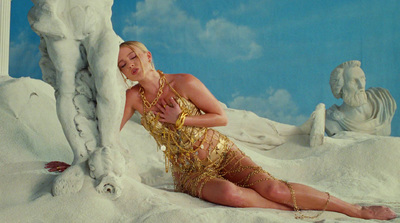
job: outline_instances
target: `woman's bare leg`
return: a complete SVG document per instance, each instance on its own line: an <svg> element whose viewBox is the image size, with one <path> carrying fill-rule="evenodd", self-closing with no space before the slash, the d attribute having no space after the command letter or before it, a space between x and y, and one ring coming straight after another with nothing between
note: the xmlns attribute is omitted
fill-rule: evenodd
<svg viewBox="0 0 400 223"><path fill-rule="evenodd" d="M342 213L352 217L368 219L373 219L388 220L396 217L396 215L390 208L382 206L369 206L363 207L359 205L349 203L332 196L328 197L328 193L323 192L302 184L290 183L291 186L295 192L295 197L298 208L304 210L323 210L325 206L327 211L332 211ZM266 198L276 202L294 206L290 189L286 184L278 180L263 181L253 186L254 190L256 191ZM330 199L327 206L327 202L328 198Z"/></svg>
<svg viewBox="0 0 400 223"><path fill-rule="evenodd" d="M220 179L212 179L205 184L201 192L202 194L202 199L218 204L234 207L247 207L268 208L291 211L293 209L291 207L274 202L269 200L265 198L259 194L254 190L249 188L245 188L237 186L231 182L226 180Z"/></svg>
<svg viewBox="0 0 400 223"><path fill-rule="evenodd" d="M363 207L343 201L333 196L330 196L330 200L327 206L328 194L305 185L294 183L290 183L290 185L293 189L296 201L297 207L303 210L323 210L326 205L326 210L342 213L352 217L368 219L375 219L388 220L396 217L396 215L390 208L382 206L371 206ZM250 186L251 188L263 197L270 201L284 205L294 207L293 197L289 188L288 183L271 178L271 176L265 173L259 173L250 177L249 184L260 180L261 179L266 179L268 180L261 181ZM239 159L242 166L258 166L248 157L243 157L244 155L238 151L235 151L237 158L231 162L233 166ZM233 182L238 182L248 176L251 170L246 170L239 173L232 174L228 174L224 177ZM229 170L232 166L228 166L225 168Z"/></svg>

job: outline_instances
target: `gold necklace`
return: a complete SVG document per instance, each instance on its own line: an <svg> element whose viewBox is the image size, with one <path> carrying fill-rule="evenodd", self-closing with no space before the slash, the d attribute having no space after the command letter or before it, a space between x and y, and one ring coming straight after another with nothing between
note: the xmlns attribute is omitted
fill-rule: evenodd
<svg viewBox="0 0 400 223"><path fill-rule="evenodd" d="M139 92L143 102L144 106L144 110L149 109L155 105L158 101L163 92L163 90L166 80L166 78L162 71L158 70L157 71L160 76L159 84L160 86L158 90L157 94L155 98L151 103L146 99L145 94L144 88L141 85L139 91Z"/></svg>

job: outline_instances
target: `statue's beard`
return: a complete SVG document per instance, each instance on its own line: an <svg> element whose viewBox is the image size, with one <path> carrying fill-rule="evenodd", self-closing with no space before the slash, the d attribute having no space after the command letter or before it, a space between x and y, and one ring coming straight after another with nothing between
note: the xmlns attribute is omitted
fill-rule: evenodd
<svg viewBox="0 0 400 223"><path fill-rule="evenodd" d="M353 107L357 107L362 105L366 103L367 103L367 94L364 92L366 91L359 91L352 94L347 92L343 92L343 101L348 105L349 105Z"/></svg>

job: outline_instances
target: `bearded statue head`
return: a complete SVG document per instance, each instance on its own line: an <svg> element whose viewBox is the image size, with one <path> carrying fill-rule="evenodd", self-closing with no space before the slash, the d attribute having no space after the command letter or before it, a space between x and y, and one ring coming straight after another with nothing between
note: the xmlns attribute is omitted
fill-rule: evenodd
<svg viewBox="0 0 400 223"><path fill-rule="evenodd" d="M330 84L333 95L337 98L342 98L345 104L349 105L353 107L357 107L367 103L367 96L365 92L365 88L366 80L365 75L362 69L360 68L361 62L356 60L351 60L353 61L348 61L341 64L332 71L330 79Z"/></svg>

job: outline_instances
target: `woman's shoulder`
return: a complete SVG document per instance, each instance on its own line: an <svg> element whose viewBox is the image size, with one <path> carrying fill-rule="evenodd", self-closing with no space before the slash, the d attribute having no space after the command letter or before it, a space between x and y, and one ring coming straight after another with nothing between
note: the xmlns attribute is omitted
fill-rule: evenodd
<svg viewBox="0 0 400 223"><path fill-rule="evenodd" d="M191 96L190 96L198 87L199 86L203 85L201 81L193 75L192 74L184 73L180 73L176 74L170 74L170 80L168 80L173 89L177 91L179 94L185 98L191 98Z"/></svg>
<svg viewBox="0 0 400 223"><path fill-rule="evenodd" d="M137 84L132 87L126 90L126 95L132 96L139 93L139 88L140 88L139 84Z"/></svg>
<svg viewBox="0 0 400 223"><path fill-rule="evenodd" d="M183 87L183 88L200 82L200 80L193 75L188 73L179 73L175 74L170 74L170 83L174 83L172 84L179 87Z"/></svg>
<svg viewBox="0 0 400 223"><path fill-rule="evenodd" d="M175 81L190 81L194 79L198 79L193 75L188 73L178 73L174 74L169 74L172 80L173 79Z"/></svg>
<svg viewBox="0 0 400 223"><path fill-rule="evenodd" d="M128 89L127 91L126 89L126 98L127 102L131 103L132 105L136 103L140 103L141 102L139 92L139 84L138 84L134 86L133 87Z"/></svg>

